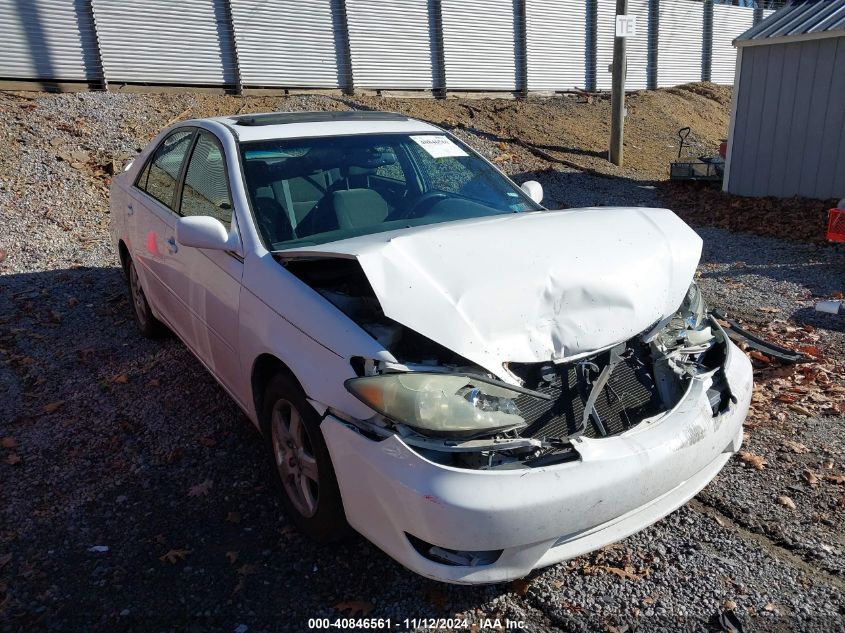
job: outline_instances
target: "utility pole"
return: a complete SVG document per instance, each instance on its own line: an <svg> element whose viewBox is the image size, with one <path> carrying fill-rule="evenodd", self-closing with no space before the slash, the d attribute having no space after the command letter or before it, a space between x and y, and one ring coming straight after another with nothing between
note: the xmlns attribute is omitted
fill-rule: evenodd
<svg viewBox="0 0 845 633"><path fill-rule="evenodd" d="M620 23L618 16L627 15L628 5L628 0L616 0L616 16L617 14L612 72L611 117L611 133L609 153L610 162L620 167L623 163L623 148L625 105L626 45L627 30L620 31Z"/></svg>

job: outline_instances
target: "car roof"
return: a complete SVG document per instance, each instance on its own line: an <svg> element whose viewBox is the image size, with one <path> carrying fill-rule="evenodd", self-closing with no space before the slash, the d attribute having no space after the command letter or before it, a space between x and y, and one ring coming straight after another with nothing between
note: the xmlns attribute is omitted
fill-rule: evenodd
<svg viewBox="0 0 845 633"><path fill-rule="evenodd" d="M211 119L227 126L241 142L262 140L384 133L421 133L442 132L441 129L431 124L396 113L377 111L352 111L306 112L277 112L219 117Z"/></svg>

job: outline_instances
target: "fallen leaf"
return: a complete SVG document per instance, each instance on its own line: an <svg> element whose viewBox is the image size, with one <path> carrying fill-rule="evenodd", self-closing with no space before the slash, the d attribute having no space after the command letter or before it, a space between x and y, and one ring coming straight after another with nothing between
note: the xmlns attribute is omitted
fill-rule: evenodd
<svg viewBox="0 0 845 633"><path fill-rule="evenodd" d="M764 606L764 610L771 612L778 613L779 613L779 610L777 606L773 603L768 603Z"/></svg>
<svg viewBox="0 0 845 633"><path fill-rule="evenodd" d="M811 485L817 485L820 481L818 477L812 471L808 470L804 470L802 474L803 478Z"/></svg>
<svg viewBox="0 0 845 633"><path fill-rule="evenodd" d="M767 364L771 363L771 359L764 354L756 350L751 350L748 355L753 359L759 362Z"/></svg>
<svg viewBox="0 0 845 633"><path fill-rule="evenodd" d="M215 439L207 437L202 437L197 441L203 446L207 448L212 448L216 446L217 442Z"/></svg>
<svg viewBox="0 0 845 633"><path fill-rule="evenodd" d="M841 485L845 483L845 475L839 474L829 474L825 475L824 479L832 483Z"/></svg>
<svg viewBox="0 0 845 633"><path fill-rule="evenodd" d="M160 385L160 380L157 378L153 378L148 381L147 386L155 387L159 387Z"/></svg>
<svg viewBox="0 0 845 633"><path fill-rule="evenodd" d="M793 500L789 497L785 495L782 495L777 498L778 503L784 506L794 510L796 509L796 505Z"/></svg>
<svg viewBox="0 0 845 633"><path fill-rule="evenodd" d="M64 401L56 401L48 404L43 407L43 412L48 415L54 413L64 405Z"/></svg>
<svg viewBox="0 0 845 633"><path fill-rule="evenodd" d="M527 595L531 585L531 581L524 579L517 579L511 582L511 586L514 592L518 595L523 596Z"/></svg>
<svg viewBox="0 0 845 633"><path fill-rule="evenodd" d="M742 461L752 467L758 470L762 470L766 462L765 458L746 451L740 451L739 456Z"/></svg>
<svg viewBox="0 0 845 633"><path fill-rule="evenodd" d="M2 438L0 442L3 448L10 449L17 448L18 444L15 438L10 436Z"/></svg>
<svg viewBox="0 0 845 633"><path fill-rule="evenodd" d="M822 465L824 469L828 469L829 470L833 468L834 466L834 462L830 459L825 459Z"/></svg>
<svg viewBox="0 0 845 633"><path fill-rule="evenodd" d="M802 443L790 440L783 441L783 447L788 450L792 452L797 454L801 454L808 453L809 451L808 447L803 444Z"/></svg>
<svg viewBox="0 0 845 633"><path fill-rule="evenodd" d="M163 562L166 562L172 565L185 560L187 556L191 553L191 550L185 549L172 549L168 551L168 552L158 558Z"/></svg>
<svg viewBox="0 0 845 633"><path fill-rule="evenodd" d="M214 483L210 480L206 479L206 480L198 484L191 487L188 492L188 497L206 496L209 492Z"/></svg>
<svg viewBox="0 0 845 633"><path fill-rule="evenodd" d="M333 608L341 613L353 618L360 617L365 617L373 611L374 607L371 603L363 601L344 601L336 604Z"/></svg>
<svg viewBox="0 0 845 633"><path fill-rule="evenodd" d="M16 453L9 453L5 459L6 463L10 465L16 465L20 464L22 460L20 456Z"/></svg>
<svg viewBox="0 0 845 633"><path fill-rule="evenodd" d="M166 457L167 463L173 463L181 459L185 451L180 447L176 447L170 451Z"/></svg>
<svg viewBox="0 0 845 633"><path fill-rule="evenodd" d="M776 313L780 311L777 308L769 306L764 306L766 307L762 307L758 308L759 311L767 313Z"/></svg>
<svg viewBox="0 0 845 633"><path fill-rule="evenodd" d="M228 551L227 553L226 551L226 556L229 562L229 563L233 565L238 559L239 555L239 551Z"/></svg>
<svg viewBox="0 0 845 633"><path fill-rule="evenodd" d="M125 373L115 376L112 380L112 382L116 384L127 384L129 380L129 376Z"/></svg>
<svg viewBox="0 0 845 633"><path fill-rule="evenodd" d="M240 513L236 512L229 511L227 515L225 521L231 523L236 524L240 524L241 518Z"/></svg>
<svg viewBox="0 0 845 633"><path fill-rule="evenodd" d="M813 413L806 408L801 406L797 404L789 404L788 407L791 410L800 414L808 417L812 417Z"/></svg>
<svg viewBox="0 0 845 633"><path fill-rule="evenodd" d="M723 605L723 609L731 611L736 610L738 606L736 602L732 600L729 599L724 601Z"/></svg>
<svg viewBox="0 0 845 633"><path fill-rule="evenodd" d="M551 584L554 589L559 589L563 586L563 582L559 580L552 580L550 584Z"/></svg>

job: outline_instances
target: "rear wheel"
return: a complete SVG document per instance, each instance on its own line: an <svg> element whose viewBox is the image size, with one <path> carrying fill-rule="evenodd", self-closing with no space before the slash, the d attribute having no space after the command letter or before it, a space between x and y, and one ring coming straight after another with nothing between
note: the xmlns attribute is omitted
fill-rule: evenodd
<svg viewBox="0 0 845 633"><path fill-rule="evenodd" d="M349 532L336 479L328 451L319 426L319 418L296 383L285 374L278 374L270 380L265 393L263 411L263 420L280 489L282 503L288 516L301 531L318 542L331 542L343 537Z"/></svg>
<svg viewBox="0 0 845 633"><path fill-rule="evenodd" d="M144 337L151 338L160 338L167 333L167 328L153 315L148 302L139 278L134 262L130 259L127 265L127 279L129 288L130 300L133 311L133 315L139 330Z"/></svg>

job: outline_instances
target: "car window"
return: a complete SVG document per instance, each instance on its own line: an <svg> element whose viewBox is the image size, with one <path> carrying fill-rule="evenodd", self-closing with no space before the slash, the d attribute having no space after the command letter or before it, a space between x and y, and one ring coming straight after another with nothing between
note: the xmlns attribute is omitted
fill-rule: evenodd
<svg viewBox="0 0 845 633"><path fill-rule="evenodd" d="M147 176L142 188L140 178L137 185L158 201L172 209L174 208L176 187L183 161L190 145L194 131L189 129L176 131L162 141L149 162Z"/></svg>
<svg viewBox="0 0 845 633"><path fill-rule="evenodd" d="M212 133L201 131L189 161L181 198L180 214L184 216L212 216L227 225L231 222L232 212L231 198L226 175L224 151Z"/></svg>
<svg viewBox="0 0 845 633"><path fill-rule="evenodd" d="M542 208L492 166L474 153L458 139L446 133L387 133L296 139L274 139L241 143L245 182L258 230L271 249L278 250L325 243L362 235L428 224L501 214L536 211Z"/></svg>

